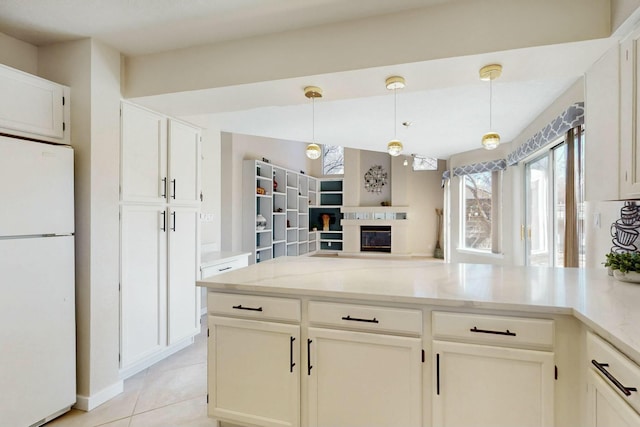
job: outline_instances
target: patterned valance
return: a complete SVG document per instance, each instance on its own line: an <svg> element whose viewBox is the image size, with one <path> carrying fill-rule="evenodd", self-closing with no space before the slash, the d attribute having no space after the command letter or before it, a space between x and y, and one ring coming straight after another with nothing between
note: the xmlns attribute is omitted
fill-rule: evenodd
<svg viewBox="0 0 640 427"><path fill-rule="evenodd" d="M459 176L472 174L484 172L490 172L502 170L506 169L507 163L505 159L497 159L491 161L461 166L453 168L453 171L448 170L444 171L442 178L442 184L443 188L446 180L450 179L452 172L454 176Z"/></svg>
<svg viewBox="0 0 640 427"><path fill-rule="evenodd" d="M514 151L507 156L507 162L510 167L515 164L562 136L570 129L584 124L584 102L577 102L571 106L550 123Z"/></svg>

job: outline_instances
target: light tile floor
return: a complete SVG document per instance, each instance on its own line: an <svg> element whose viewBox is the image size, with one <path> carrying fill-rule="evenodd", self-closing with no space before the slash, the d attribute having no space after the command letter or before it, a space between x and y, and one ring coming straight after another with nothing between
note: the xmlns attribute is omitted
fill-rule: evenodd
<svg viewBox="0 0 640 427"><path fill-rule="evenodd" d="M163 360L128 379L124 383L124 392L109 401L89 412L73 409L64 415L46 424L44 427L214 427L217 423L206 416L206 327L203 327L203 332L196 336L194 344Z"/></svg>

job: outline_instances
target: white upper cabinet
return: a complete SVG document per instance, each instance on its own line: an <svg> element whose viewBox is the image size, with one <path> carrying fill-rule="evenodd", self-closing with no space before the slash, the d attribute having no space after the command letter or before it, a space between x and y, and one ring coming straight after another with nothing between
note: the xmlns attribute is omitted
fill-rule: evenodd
<svg viewBox="0 0 640 427"><path fill-rule="evenodd" d="M34 139L65 144L70 144L68 125L64 118L69 116L69 90L64 86L0 64L0 118L0 132Z"/></svg>
<svg viewBox="0 0 640 427"><path fill-rule="evenodd" d="M126 103L122 103L122 110L121 185L122 199L126 201L159 202L166 200L167 188L167 179L166 156L167 149L166 128L166 118L160 114Z"/></svg>
<svg viewBox="0 0 640 427"><path fill-rule="evenodd" d="M638 101L640 94L638 90L638 79L640 55L638 49L638 41L640 37L640 30L636 30L621 43L620 49L620 199L640 198L640 152L638 152L638 139L640 132L638 128L639 120Z"/></svg>
<svg viewBox="0 0 640 427"><path fill-rule="evenodd" d="M122 201L131 202L164 202L172 204L184 204L197 205L199 201L200 185L199 181L200 129L169 118L163 115L129 103L122 103L121 192Z"/></svg>
<svg viewBox="0 0 640 427"><path fill-rule="evenodd" d="M200 187L199 182L200 130L175 120L169 118L168 123L168 146L169 176L170 178L168 196L171 203L195 203L199 202L199 196Z"/></svg>

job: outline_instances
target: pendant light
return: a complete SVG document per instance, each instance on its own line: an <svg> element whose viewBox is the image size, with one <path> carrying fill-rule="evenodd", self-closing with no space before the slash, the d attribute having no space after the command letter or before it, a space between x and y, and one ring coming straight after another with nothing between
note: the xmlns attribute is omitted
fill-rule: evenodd
<svg viewBox="0 0 640 427"><path fill-rule="evenodd" d="M500 135L496 132L492 130L492 81L500 77L502 70L502 66L498 64L490 64L481 68L479 72L481 81L489 81L489 87L490 91L489 98L489 132L483 135L482 140L482 144L485 149L490 150L497 148L500 143Z"/></svg>
<svg viewBox="0 0 640 427"><path fill-rule="evenodd" d="M403 149L403 145L397 138L397 89L401 89L405 87L405 79L400 76L392 76L387 78L385 82L386 88L394 91L394 139L389 142L387 146L387 150L390 155L394 157L400 155Z"/></svg>
<svg viewBox="0 0 640 427"><path fill-rule="evenodd" d="M304 88L305 96L312 100L312 142L307 146L306 151L306 156L310 159L314 160L319 158L321 155L321 149L318 144L315 143L315 98L322 98L322 89L318 87L313 86L309 86Z"/></svg>

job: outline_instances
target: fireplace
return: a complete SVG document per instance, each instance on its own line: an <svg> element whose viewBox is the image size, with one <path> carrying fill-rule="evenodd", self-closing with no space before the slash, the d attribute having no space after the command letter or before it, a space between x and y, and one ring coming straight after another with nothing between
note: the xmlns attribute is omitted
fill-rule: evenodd
<svg viewBox="0 0 640 427"><path fill-rule="evenodd" d="M360 252L382 252L391 253L391 226L384 226L360 226Z"/></svg>

